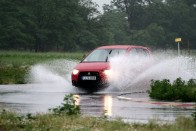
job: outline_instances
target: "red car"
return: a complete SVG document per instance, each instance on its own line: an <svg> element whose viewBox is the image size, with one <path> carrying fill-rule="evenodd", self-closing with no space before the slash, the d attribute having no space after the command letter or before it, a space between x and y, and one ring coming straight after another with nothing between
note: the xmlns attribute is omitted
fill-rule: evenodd
<svg viewBox="0 0 196 131"><path fill-rule="evenodd" d="M72 85L85 90L88 91L92 92L97 91L104 88L108 86L107 76L110 72L110 68L109 59L110 58L113 56L120 54L130 54L146 56L151 56L151 52L150 51L147 47L130 45L112 45L110 46L102 46L95 49L91 52L74 68L72 72Z"/></svg>

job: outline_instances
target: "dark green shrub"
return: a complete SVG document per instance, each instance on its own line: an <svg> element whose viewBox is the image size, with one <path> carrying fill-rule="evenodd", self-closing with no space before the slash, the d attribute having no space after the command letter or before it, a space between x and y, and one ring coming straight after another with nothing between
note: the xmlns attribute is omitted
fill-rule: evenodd
<svg viewBox="0 0 196 131"><path fill-rule="evenodd" d="M151 86L150 97L162 100L163 99L172 99L170 98L173 94L173 91L170 81L166 79L162 80L163 81L158 80L154 81L153 79L151 82ZM166 87L168 88L165 88Z"/></svg>
<svg viewBox="0 0 196 131"><path fill-rule="evenodd" d="M196 101L196 81L195 79L191 79L187 82L186 82L180 78L178 78L171 84L170 80L165 79L160 81L161 80L152 80L151 83L151 91L149 91L149 94L151 98L162 100L170 100L168 101L177 100L185 101L187 102Z"/></svg>

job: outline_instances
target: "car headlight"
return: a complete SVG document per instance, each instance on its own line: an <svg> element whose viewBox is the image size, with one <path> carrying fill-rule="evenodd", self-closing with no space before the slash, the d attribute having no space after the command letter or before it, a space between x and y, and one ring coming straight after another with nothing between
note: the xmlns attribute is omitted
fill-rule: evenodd
<svg viewBox="0 0 196 131"><path fill-rule="evenodd" d="M104 72L103 70L104 74L108 76L112 74L110 73L113 71L109 70L104 70Z"/></svg>
<svg viewBox="0 0 196 131"><path fill-rule="evenodd" d="M79 70L74 69L72 73L75 75L77 75L79 72Z"/></svg>

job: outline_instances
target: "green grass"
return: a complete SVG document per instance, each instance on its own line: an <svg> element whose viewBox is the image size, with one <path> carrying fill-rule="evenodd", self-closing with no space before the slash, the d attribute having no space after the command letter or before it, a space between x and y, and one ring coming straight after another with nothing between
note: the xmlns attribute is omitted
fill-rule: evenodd
<svg viewBox="0 0 196 131"><path fill-rule="evenodd" d="M39 53L21 52L12 52L0 51L0 67L13 67L28 66L39 63L45 61L60 59L66 59L81 60L84 53L50 53Z"/></svg>
<svg viewBox="0 0 196 131"><path fill-rule="evenodd" d="M30 68L30 66L34 65L38 63L60 59L66 59L77 60L81 60L84 53L39 53L21 52L12 52L0 51L0 84L21 84L26 83L25 80L25 76Z"/></svg>
<svg viewBox="0 0 196 131"><path fill-rule="evenodd" d="M0 130L48 130L55 131L64 130L69 131L67 130L78 131L97 131L95 130L102 131L136 131L134 130L143 131L195 131L196 129L195 123L193 119L191 118L178 118L174 123L162 124L155 122L157 121L152 121L146 124L130 123L126 123L119 119L117 120L109 120L102 117L99 118L91 117L74 116L62 115L60 116L52 114L38 114L34 116L30 115L24 116L19 116L15 114L3 111L0 115Z"/></svg>
<svg viewBox="0 0 196 131"><path fill-rule="evenodd" d="M8 84L12 83L17 84L24 84L25 82L25 76L27 73L29 68L27 67L18 67L20 68L12 67L14 68L8 67L4 67L6 68L0 68L0 73L1 71L0 76L0 84Z"/></svg>

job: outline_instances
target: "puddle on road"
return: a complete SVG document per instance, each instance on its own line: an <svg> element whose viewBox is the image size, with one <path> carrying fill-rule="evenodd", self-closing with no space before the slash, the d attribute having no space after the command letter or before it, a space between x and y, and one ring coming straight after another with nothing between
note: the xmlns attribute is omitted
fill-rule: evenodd
<svg viewBox="0 0 196 131"><path fill-rule="evenodd" d="M146 93L136 93L134 94L127 94L125 95L127 96L122 95L100 94L91 96L85 95L79 95L79 99L77 102L81 107L83 114L93 116L106 116L111 119L118 118L122 118L122 120L124 120L128 122L138 122L147 123L149 120L154 119L161 121L167 122L169 121L173 121L177 118L175 117L186 116L190 116L194 112L193 103L190 103L191 106L187 107L189 108L184 107L182 108L176 105L184 104L182 103L173 103L172 107L170 103L164 103L163 105L163 102L159 103L154 101L151 101ZM123 96L123 100L122 97Z"/></svg>
<svg viewBox="0 0 196 131"><path fill-rule="evenodd" d="M121 119L130 122L136 122L145 123L152 119L158 119L165 122L175 120L176 117L183 116L191 116L194 110L187 108L180 108L173 106L168 106L161 104L156 104L151 102L146 93L124 94L117 92L99 92L92 95L77 91L77 90L73 91L67 90L61 90L61 87L56 86L49 84L45 87L41 84L30 84L26 85L12 85L0 86L0 105L1 109L5 109L16 112L22 114L33 113L31 114L41 113L45 113L49 111L48 109L56 107L60 105L63 101L64 95L72 93L79 97L77 104L79 104L83 115L99 117L107 116L110 119L123 118ZM130 98L128 99L120 99L120 95L121 97ZM56 87L51 90L46 90L46 88L51 88ZM13 88L14 92L11 91Z"/></svg>

